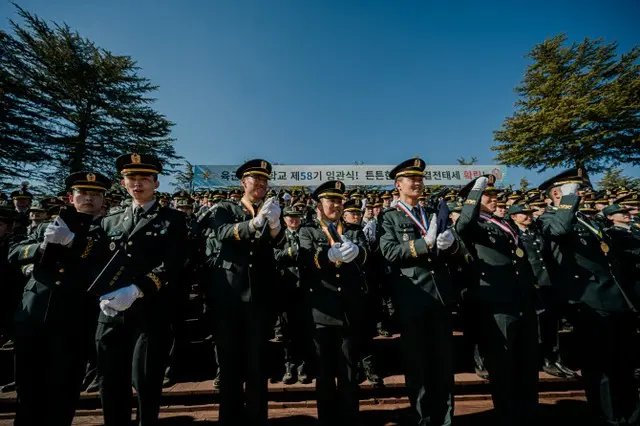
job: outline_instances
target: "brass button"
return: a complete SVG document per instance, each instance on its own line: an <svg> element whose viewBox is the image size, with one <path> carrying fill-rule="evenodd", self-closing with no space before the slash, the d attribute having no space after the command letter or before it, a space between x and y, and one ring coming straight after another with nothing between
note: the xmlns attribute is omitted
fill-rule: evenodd
<svg viewBox="0 0 640 426"><path fill-rule="evenodd" d="M64 268L61 268L59 271L59 273L64 273L65 269L64 271Z"/></svg>
<svg viewBox="0 0 640 426"><path fill-rule="evenodd" d="M249 255L252 255L254 253L251 251L250 250Z"/></svg>
<svg viewBox="0 0 640 426"><path fill-rule="evenodd" d="M128 258L129 257L131 257L133 256L129 253L127 253Z"/></svg>
<svg viewBox="0 0 640 426"><path fill-rule="evenodd" d="M336 274L336 278L340 278L340 274Z"/></svg>
<svg viewBox="0 0 640 426"><path fill-rule="evenodd" d="M61 285L62 282L60 281L56 281L55 284L57 285Z"/></svg>
<svg viewBox="0 0 640 426"><path fill-rule="evenodd" d="M127 243L129 246L133 245L133 243L134 242L130 241Z"/></svg>
<svg viewBox="0 0 640 426"><path fill-rule="evenodd" d="M341 291L341 287L338 287L337 290L339 293Z"/></svg>
<svg viewBox="0 0 640 426"><path fill-rule="evenodd" d="M312 292L313 292L313 288L310 288L309 291Z"/></svg>
<svg viewBox="0 0 640 426"><path fill-rule="evenodd" d="M250 269L252 266L252 264L249 264Z"/></svg>

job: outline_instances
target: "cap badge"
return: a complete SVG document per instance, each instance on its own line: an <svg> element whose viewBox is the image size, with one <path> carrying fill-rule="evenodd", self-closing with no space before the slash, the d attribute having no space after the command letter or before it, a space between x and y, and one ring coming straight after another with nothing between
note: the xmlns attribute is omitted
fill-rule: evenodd
<svg viewBox="0 0 640 426"><path fill-rule="evenodd" d="M261 161L261 168L266 170L267 168L267 162L265 161Z"/></svg>
<svg viewBox="0 0 640 426"><path fill-rule="evenodd" d="M342 190L342 183L339 181L337 181L335 185L335 189L340 190Z"/></svg>
<svg viewBox="0 0 640 426"><path fill-rule="evenodd" d="M90 173L86 175L86 178L88 182L95 182L96 180L96 175L92 173Z"/></svg>
<svg viewBox="0 0 640 426"><path fill-rule="evenodd" d="M139 154L135 153L131 155L131 162L134 164L140 164L141 162L141 158Z"/></svg>

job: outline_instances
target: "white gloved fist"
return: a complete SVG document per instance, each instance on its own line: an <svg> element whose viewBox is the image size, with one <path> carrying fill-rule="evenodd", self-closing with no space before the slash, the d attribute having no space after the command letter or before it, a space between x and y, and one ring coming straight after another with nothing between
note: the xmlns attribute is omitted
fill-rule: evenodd
<svg viewBox="0 0 640 426"><path fill-rule="evenodd" d="M579 188L579 184L577 183L569 183L562 185L561 188L560 187L563 196L574 195L576 194Z"/></svg>
<svg viewBox="0 0 640 426"><path fill-rule="evenodd" d="M45 248L48 243L64 245L67 246L71 244L74 238L75 234L72 232L70 230L62 218L56 216L56 219L48 225L44 233L44 242Z"/></svg>
<svg viewBox="0 0 640 426"><path fill-rule="evenodd" d="M437 247L440 250L445 250L449 248L454 244L455 238L452 231L448 229L442 233L439 234L436 241Z"/></svg>
<svg viewBox="0 0 640 426"><path fill-rule="evenodd" d="M27 277L30 277L34 269L34 264L29 264L21 271L23 271L23 275Z"/></svg>
<svg viewBox="0 0 640 426"><path fill-rule="evenodd" d="M138 287L134 284L132 284L126 287L121 288L110 293L104 295L100 297L100 306L104 313L104 307L107 307L116 311L121 312L127 310L138 298L142 297L142 293Z"/></svg>
<svg viewBox="0 0 640 426"><path fill-rule="evenodd" d="M334 263L338 262L342 262L344 260L342 256L342 254L340 250L342 244L340 243L334 243L328 251L328 260Z"/></svg>
<svg viewBox="0 0 640 426"><path fill-rule="evenodd" d="M425 241L428 247L432 247L436 242L437 232L437 222L435 214L432 214L428 230L426 236L424 236Z"/></svg>
<svg viewBox="0 0 640 426"><path fill-rule="evenodd" d="M262 209L258 214L258 215L253 218L252 221L253 228L257 230L261 229L264 225L267 222L268 218L264 209Z"/></svg>
<svg viewBox="0 0 640 426"><path fill-rule="evenodd" d="M488 178L483 176L480 176L475 182L472 188L472 192L474 190L484 191L486 188L488 184Z"/></svg>

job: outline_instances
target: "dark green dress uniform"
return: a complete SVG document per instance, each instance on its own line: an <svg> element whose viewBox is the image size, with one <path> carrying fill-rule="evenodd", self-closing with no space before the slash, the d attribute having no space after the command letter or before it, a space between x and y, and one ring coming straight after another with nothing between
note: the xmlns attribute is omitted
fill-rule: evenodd
<svg viewBox="0 0 640 426"><path fill-rule="evenodd" d="M538 327L540 346L540 352L543 359L543 368L546 373L561 377L575 377L575 372L562 365L560 353L559 331L561 315L561 306L553 288L549 265L553 263L550 247L543 237L540 231L538 222L534 221L524 230L518 228L519 237L532 269L538 294L544 306L544 311L538 314ZM517 213L530 213L534 212L523 205L515 204L509 207L507 214L511 215Z"/></svg>
<svg viewBox="0 0 640 426"><path fill-rule="evenodd" d="M407 214L393 206L384 210L378 218L379 224L378 232L380 251L389 265L390 273L387 277L389 289L401 335L402 350L405 363L405 378L416 425L450 425L453 419L454 403L453 395L454 385L452 322L453 285L447 263L451 259L449 252L438 252L435 247L428 247L420 229ZM407 169L411 176L415 172L424 173L424 161L416 159L419 163L415 168L412 161L408 164L403 163L392 170L393 177ZM429 226L428 213L424 208L415 207L418 219L423 216Z"/></svg>
<svg viewBox="0 0 640 426"><path fill-rule="evenodd" d="M363 271L368 259L367 242L360 226L341 223L336 225L339 232L359 247L358 257L350 263L334 263L329 260L328 253L331 246L329 238L320 223L302 227L300 231L300 263L303 268L303 282L307 292L307 301L314 325L313 336L316 353L316 386L319 422L323 425L358 425L359 398L356 366L360 358L360 341L365 320L366 298L366 284ZM344 185L337 181L329 181L319 187L314 193L314 198L332 193L342 196L344 192Z"/></svg>
<svg viewBox="0 0 640 426"><path fill-rule="evenodd" d="M105 217L102 222L109 244L110 257L118 250L129 259L122 275L133 278L124 285L135 284L145 296L136 300L131 307L113 317L100 313L96 335L98 367L98 375L105 426L118 426L129 424L131 417L132 383L137 393L137 416L140 426L155 425L158 419L164 369L168 350L168 330L173 308L170 288L183 285L180 274L183 268L186 236L185 214L167 207L163 207L154 199L150 205L134 214L133 205L127 207L124 211ZM118 157L117 168L122 173L160 173L160 166L156 159L150 156L133 154L130 162L126 156Z"/></svg>
<svg viewBox="0 0 640 426"><path fill-rule="evenodd" d="M252 425L263 425L267 419L267 376L265 362L273 297L277 288L277 272L273 249L284 245L284 226L275 238L271 238L268 224L264 231L252 229L252 219L258 212L250 212L244 204L232 201L222 201L213 212L210 225L220 244L220 251L216 260L214 276L210 283L206 283L213 298L218 355L220 364L220 422L225 425L247 424ZM270 175L271 165L264 160L252 160L239 168L237 174L240 179L247 173L266 177ZM246 391L243 395L243 382L246 383Z"/></svg>
<svg viewBox="0 0 640 426"><path fill-rule="evenodd" d="M634 317L626 295L625 281L614 254L617 250L614 241L598 227L597 223L578 212L580 197L575 195L567 195L562 197L557 207L548 209L540 218L543 235L550 240L555 262L559 271L563 274L558 286L563 296L573 306L571 319L580 347L582 376L589 405L596 418L607 424L614 425L630 424L637 425L640 408L637 389L633 380L633 357L632 348L635 331ZM571 169L545 182L539 189L546 190L568 180L583 182L583 178L577 169Z"/></svg>
<svg viewBox="0 0 640 426"><path fill-rule="evenodd" d="M480 352L484 358L490 381L493 401L500 424L512 426L534 424L537 405L538 353L534 278L520 241L516 241L517 233L503 219L480 215L482 191L472 190L475 180L460 191L461 197L466 198L460 217L455 226L474 260L470 267L470 283L467 298L475 311ZM490 186L485 191L497 191ZM489 176L490 184L493 177Z"/></svg>
<svg viewBox="0 0 640 426"><path fill-rule="evenodd" d="M299 230L286 229L285 234L286 240L283 248L274 250L280 281L280 294L278 306L278 310L281 314L281 328L284 342L285 374L290 384L295 381L295 369L297 366L298 378L304 381L305 374L305 365L308 365L310 342L309 336L310 332L309 322L306 314L305 293L301 281L299 259L300 244L299 237ZM284 208L284 215L301 217L302 213L292 207Z"/></svg>
<svg viewBox="0 0 640 426"><path fill-rule="evenodd" d="M45 256L40 248L48 223L44 223L27 239L14 246L9 254L9 260L16 265L33 265L33 270L14 315L16 351L16 379L18 402L15 425L71 425L82 385L88 354L86 343L95 329L99 309L97 297L87 292L92 280L101 270L107 249L106 236L100 225L100 218L96 217L86 233L76 234L70 247L48 243ZM87 174L83 172L67 177L68 186L82 187L81 183L91 184L96 191L104 191L110 184L109 179L99 174L91 174L93 181L85 181Z"/></svg>

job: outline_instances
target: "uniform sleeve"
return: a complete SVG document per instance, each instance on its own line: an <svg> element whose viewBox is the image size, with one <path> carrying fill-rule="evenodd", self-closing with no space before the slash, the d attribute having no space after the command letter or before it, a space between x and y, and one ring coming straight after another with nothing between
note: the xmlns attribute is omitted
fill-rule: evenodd
<svg viewBox="0 0 640 426"><path fill-rule="evenodd" d="M573 229L573 225L576 219L575 213L576 213L580 201L580 197L575 195L570 195L568 196L563 196L557 209L552 213L546 212L540 216L539 220L541 224L541 230L544 237L552 238L559 237L569 234Z"/></svg>
<svg viewBox="0 0 640 426"><path fill-rule="evenodd" d="M358 245L359 249L358 257L356 258L357 262L361 265L365 265L368 260L369 260L370 256L370 246L366 236L362 230L357 230L355 235L355 239L354 243Z"/></svg>
<svg viewBox="0 0 640 426"><path fill-rule="evenodd" d="M310 270L319 270L334 267L333 263L329 261L328 256L329 246L324 246L316 245L314 241L312 228L302 227L299 235L300 243L299 259L302 265L306 267Z"/></svg>
<svg viewBox="0 0 640 426"><path fill-rule="evenodd" d="M38 233L36 232L29 237L11 246L8 257L9 263L19 266L38 262L42 255L42 253L39 248L42 241L38 239Z"/></svg>
<svg viewBox="0 0 640 426"><path fill-rule="evenodd" d="M472 190L465 201L460 216L457 221L455 228L459 236L464 239L472 235L477 230L478 224L477 220L478 220L480 213L482 191L476 190Z"/></svg>
<svg viewBox="0 0 640 426"><path fill-rule="evenodd" d="M378 234L379 238L379 246L382 254L385 259L390 262L396 262L416 258L424 254L428 253L428 247L425 240L421 238L414 240L400 242L395 231L395 223L391 215L382 213L379 218Z"/></svg>
<svg viewBox="0 0 640 426"><path fill-rule="evenodd" d="M298 248L294 247L290 244L286 244L282 249L274 248L274 256L278 266L279 267L295 266L297 264L299 252Z"/></svg>
<svg viewBox="0 0 640 426"><path fill-rule="evenodd" d="M213 214L212 226L219 241L234 240L238 241L243 240L249 240L255 238L255 233L256 231L251 224L251 220L240 222L234 222L234 216L229 206L218 206ZM268 225L266 231L268 231Z"/></svg>
<svg viewBox="0 0 640 426"><path fill-rule="evenodd" d="M146 294L152 294L156 292L166 285L179 285L183 282L179 279L180 274L184 266L184 259L186 251L187 237L186 215L176 215L171 218L171 223L169 227L167 242L163 248L162 253L161 262L155 267L145 274L137 277L133 282Z"/></svg>

